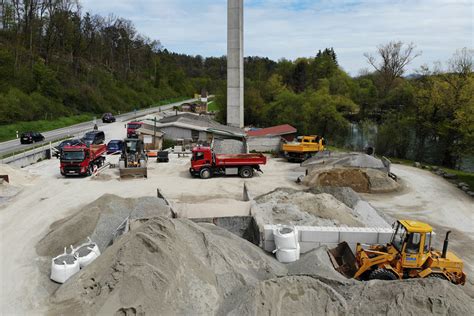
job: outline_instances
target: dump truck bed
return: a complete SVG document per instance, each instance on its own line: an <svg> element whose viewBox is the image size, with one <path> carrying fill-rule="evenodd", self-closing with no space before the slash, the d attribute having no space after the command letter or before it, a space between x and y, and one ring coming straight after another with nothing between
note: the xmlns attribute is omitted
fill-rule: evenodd
<svg viewBox="0 0 474 316"><path fill-rule="evenodd" d="M288 144L283 144L282 149L283 151L290 152L304 153L315 152L319 151L319 144L306 144L304 145L300 143L286 143Z"/></svg>
<svg viewBox="0 0 474 316"><path fill-rule="evenodd" d="M262 165L266 164L266 158L263 154L259 153L252 153L248 154L215 154L215 166L241 166L258 165Z"/></svg>

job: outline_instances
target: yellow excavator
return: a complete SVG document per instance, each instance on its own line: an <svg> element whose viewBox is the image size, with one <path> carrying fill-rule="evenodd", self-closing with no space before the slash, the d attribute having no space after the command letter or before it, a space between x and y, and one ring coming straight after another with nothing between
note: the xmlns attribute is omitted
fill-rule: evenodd
<svg viewBox="0 0 474 316"><path fill-rule="evenodd" d="M431 226L423 222L407 220L398 220L394 227L395 231L389 244L385 245L373 245L364 249L361 244L357 244L355 256L346 242L341 243L335 248L328 251L329 256L336 270L347 277L362 280L378 279L383 280L392 280L412 278L437 278L447 280L455 284L465 285L466 275L463 271L463 261L453 253L447 251L450 231L446 235L442 251L432 250L431 245L433 232Z"/></svg>
<svg viewBox="0 0 474 316"><path fill-rule="evenodd" d="M325 148L325 141L323 137L315 135L309 136L301 136L297 137L296 141L282 144L282 151L287 160L291 162L301 162L307 160L319 151L323 151Z"/></svg>

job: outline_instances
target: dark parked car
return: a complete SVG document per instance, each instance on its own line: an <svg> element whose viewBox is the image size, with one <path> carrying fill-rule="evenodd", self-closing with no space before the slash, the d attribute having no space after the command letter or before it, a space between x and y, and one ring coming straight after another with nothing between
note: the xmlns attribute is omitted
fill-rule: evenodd
<svg viewBox="0 0 474 316"><path fill-rule="evenodd" d="M105 123L112 123L116 121L116 118L111 114L113 113L105 113L102 118L102 122Z"/></svg>
<svg viewBox="0 0 474 316"><path fill-rule="evenodd" d="M29 131L31 132L25 132L21 134L20 140L21 144L30 144L34 142L37 142L42 141L46 138L43 135L37 132L33 132Z"/></svg>
<svg viewBox="0 0 474 316"><path fill-rule="evenodd" d="M159 151L157 157L157 162L169 162L169 152L167 151Z"/></svg>
<svg viewBox="0 0 474 316"><path fill-rule="evenodd" d="M96 144L100 144L104 143L105 139L105 135L103 131L95 130L93 131L87 132L82 139L83 142L87 145Z"/></svg>
<svg viewBox="0 0 474 316"><path fill-rule="evenodd" d="M107 145L107 154L113 154L111 153L121 152L123 147L123 141L121 140L111 140Z"/></svg>
<svg viewBox="0 0 474 316"><path fill-rule="evenodd" d="M53 148L54 152L53 154L54 156L59 158L61 154L62 149L66 146L73 146L81 144L83 144L82 140L78 139L70 139L62 141L58 146L56 146Z"/></svg>

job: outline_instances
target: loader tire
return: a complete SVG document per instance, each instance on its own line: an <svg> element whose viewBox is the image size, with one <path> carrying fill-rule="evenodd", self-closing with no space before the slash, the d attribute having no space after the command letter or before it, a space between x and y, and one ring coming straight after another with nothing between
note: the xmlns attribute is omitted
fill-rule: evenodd
<svg viewBox="0 0 474 316"><path fill-rule="evenodd" d="M369 276L369 280L397 280L398 278L394 273L386 269L380 268L371 272Z"/></svg>

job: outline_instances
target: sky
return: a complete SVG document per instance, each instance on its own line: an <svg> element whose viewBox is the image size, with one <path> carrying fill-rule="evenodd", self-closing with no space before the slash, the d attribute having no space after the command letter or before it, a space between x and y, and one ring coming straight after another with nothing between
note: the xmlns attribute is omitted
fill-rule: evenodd
<svg viewBox="0 0 474 316"><path fill-rule="evenodd" d="M409 68L407 72L413 72L423 64L431 65L435 62L446 62L456 50L465 47L474 48L474 1L470 0L325 0L244 0L244 44L245 56L264 56L276 60L283 58L291 59L314 56L320 48L333 47L337 55L340 66L352 75L356 75L361 69L370 68L363 55L365 52L374 53L378 45L392 41L413 42L422 53ZM174 52L206 56L221 56L226 54L227 0L81 0L83 11L106 16L110 14L131 20L139 33L160 41L165 48Z"/></svg>

